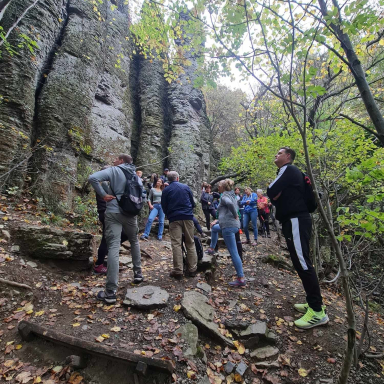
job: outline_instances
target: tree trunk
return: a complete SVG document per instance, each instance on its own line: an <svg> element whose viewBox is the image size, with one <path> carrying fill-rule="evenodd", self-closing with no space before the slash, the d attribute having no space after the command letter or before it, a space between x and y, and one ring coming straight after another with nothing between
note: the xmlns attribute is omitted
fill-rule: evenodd
<svg viewBox="0 0 384 384"><path fill-rule="evenodd" d="M346 352L344 359L343 364L338 380L338 384L346 384L347 382L351 366L353 361L355 350L356 329L355 318L353 307L353 303L350 291L348 276L348 272L340 246L333 230L332 224L328 217L328 216L323 207L319 196L316 183L314 179L310 160L305 132L301 131L308 173L311 180L316 199L320 213L330 238L340 266L340 276L342 283L346 304L348 328L347 334L348 340Z"/></svg>
<svg viewBox="0 0 384 384"><path fill-rule="evenodd" d="M331 23L330 26L337 37L340 41L343 49L347 57L347 60L351 68L351 71L354 77L362 99L366 109L377 132L377 136L382 144L384 145L384 119L375 101L365 76L365 73L357 56L354 50L349 36L343 32L339 25ZM323 17L327 16L328 14L327 8L325 0L318 0ZM333 0L335 7L339 8L337 0Z"/></svg>

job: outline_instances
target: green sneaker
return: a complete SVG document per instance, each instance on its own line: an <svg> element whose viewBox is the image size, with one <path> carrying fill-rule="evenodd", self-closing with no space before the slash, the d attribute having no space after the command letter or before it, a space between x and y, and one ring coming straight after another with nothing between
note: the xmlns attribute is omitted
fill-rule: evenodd
<svg viewBox="0 0 384 384"><path fill-rule="evenodd" d="M309 308L308 303L304 303L306 304L294 304L294 309L299 312L305 314ZM326 314L326 307L324 304L322 307Z"/></svg>
<svg viewBox="0 0 384 384"><path fill-rule="evenodd" d="M323 308L321 312L316 312L311 309L313 308L308 307L306 314L299 319L294 322L294 323L298 328L305 329L309 329L318 326L328 324L329 320L328 316Z"/></svg>

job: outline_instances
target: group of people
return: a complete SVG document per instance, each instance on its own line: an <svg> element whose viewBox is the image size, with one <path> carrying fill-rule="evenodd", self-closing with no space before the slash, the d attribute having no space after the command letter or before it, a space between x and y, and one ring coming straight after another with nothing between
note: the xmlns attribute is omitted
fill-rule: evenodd
<svg viewBox="0 0 384 384"><path fill-rule="evenodd" d="M309 256L309 244L312 222L306 203L304 193L305 188L303 175L299 169L292 164L295 158L295 151L288 147L282 147L275 156L275 163L278 168L277 176L267 189L267 196L263 196L262 191L253 192L247 187L242 197L239 188L234 189L234 181L227 179L218 182L218 191L215 196L208 184L203 186L201 201L206 220L207 227L212 230L211 243L207 253L212 253L215 249L219 233L221 232L231 257L237 278L228 284L233 287L241 287L247 284L243 269L243 262L238 248L241 226L246 236L246 242L250 243L248 226L251 221L254 229L254 240L253 245L257 245L257 217L266 236L270 236L268 221L271 205L276 206L276 219L280 221L294 267L302 281L306 294L307 303L295 304L294 308L305 315L294 322L297 327L306 329L325 324L329 321L323 302L317 277ZM140 247L138 235L137 216L123 214L119 208L118 202L124 191L126 180L123 169L131 174L136 172L130 156L121 154L114 162L114 166L95 173L88 178L100 201L106 202L105 212L100 219L103 224L104 253L108 251L107 279L105 289L97 293L97 298L110 304L116 302L116 293L118 285L119 249L123 234L130 240L135 284L144 281L141 270ZM197 267L197 257L194 239L194 229L196 220L193 215L195 204L191 189L186 185L179 182L178 172L165 170L166 181L162 177L152 180L152 186L148 194L148 202L151 212L142 239L147 239L154 219L159 216L159 226L158 239L161 240L164 224L164 216L168 218L173 257L173 267L169 276L180 280L185 275L192 277L196 275ZM186 248L186 270L183 265L182 240ZM215 198L219 202L216 210L213 204ZM211 217L215 220L210 222Z"/></svg>

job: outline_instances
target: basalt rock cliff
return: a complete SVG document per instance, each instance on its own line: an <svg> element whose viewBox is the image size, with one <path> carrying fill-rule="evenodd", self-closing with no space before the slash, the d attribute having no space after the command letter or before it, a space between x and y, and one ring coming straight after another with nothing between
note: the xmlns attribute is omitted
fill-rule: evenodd
<svg viewBox="0 0 384 384"><path fill-rule="evenodd" d="M126 0L106 0L102 2L87 0L11 0L1 14L0 23L5 32L13 28L6 41L17 51L11 56L4 43L0 49L0 183L3 189L27 187L54 209L70 208L77 189L81 189L89 174L107 164L120 153L131 153L137 165L144 165L144 175L154 172L161 173L165 166L180 173L182 182L189 184L197 192L202 181L207 178L209 167L208 145L209 139L203 94L192 86L196 64L192 59L192 66L187 68L179 83L167 84L159 62L146 60L134 53L133 40L129 30L130 16ZM39 48L29 49L28 38L37 43Z"/></svg>

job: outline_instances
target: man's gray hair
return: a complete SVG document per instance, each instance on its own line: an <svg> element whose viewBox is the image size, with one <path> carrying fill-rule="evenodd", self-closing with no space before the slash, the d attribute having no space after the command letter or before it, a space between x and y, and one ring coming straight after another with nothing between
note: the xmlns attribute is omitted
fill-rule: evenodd
<svg viewBox="0 0 384 384"><path fill-rule="evenodd" d="M175 171L169 171L167 175L168 181L170 182L177 181L178 177L179 179L179 174Z"/></svg>
<svg viewBox="0 0 384 384"><path fill-rule="evenodd" d="M262 194L263 193L262 189L257 189L257 193L261 193Z"/></svg>

